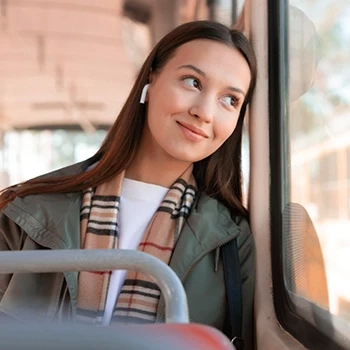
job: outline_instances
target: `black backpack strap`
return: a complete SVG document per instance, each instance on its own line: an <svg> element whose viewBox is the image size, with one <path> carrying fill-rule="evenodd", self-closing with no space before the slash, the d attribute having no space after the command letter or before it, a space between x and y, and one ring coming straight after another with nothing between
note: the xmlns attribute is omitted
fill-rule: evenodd
<svg viewBox="0 0 350 350"><path fill-rule="evenodd" d="M242 337L242 288L241 279L239 258L238 254L237 239L234 239L222 247L222 252L224 272L229 316L228 318L230 326L228 332L231 339L237 350L244 350L244 341Z"/></svg>

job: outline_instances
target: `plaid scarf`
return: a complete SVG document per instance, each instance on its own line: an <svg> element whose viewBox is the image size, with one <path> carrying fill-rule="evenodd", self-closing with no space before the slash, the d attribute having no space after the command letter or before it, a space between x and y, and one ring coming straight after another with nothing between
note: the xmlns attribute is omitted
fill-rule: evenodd
<svg viewBox="0 0 350 350"><path fill-rule="evenodd" d="M171 187L149 224L137 249L152 255L169 264L175 244L181 232L185 219L189 215L196 193L196 186L191 165ZM82 249L117 249L119 233L118 228L118 216L122 184L125 172L100 185L94 190L90 188L84 191L81 210L81 225L80 229L81 245ZM113 313L111 322L136 323L151 323L155 322L157 306L160 296L160 289L150 277L138 272L129 271L126 277ZM78 300L77 321L86 323L101 324L105 307L111 274L111 271L99 272L84 272L79 273L78 290Z"/></svg>

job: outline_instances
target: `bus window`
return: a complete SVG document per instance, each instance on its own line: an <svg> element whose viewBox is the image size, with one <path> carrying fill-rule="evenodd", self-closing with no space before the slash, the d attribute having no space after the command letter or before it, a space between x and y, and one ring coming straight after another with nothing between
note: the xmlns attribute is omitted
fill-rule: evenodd
<svg viewBox="0 0 350 350"><path fill-rule="evenodd" d="M87 133L77 127L66 130L62 125L61 128L56 128L24 130L11 130L6 132L1 135L2 139L2 147L0 147L0 186L1 188L38 176L51 170L66 166L73 163L86 159L96 152L106 134L106 127L97 129L93 132Z"/></svg>
<svg viewBox="0 0 350 350"><path fill-rule="evenodd" d="M284 276L283 287L285 294L284 307L277 311L282 326L310 349L348 349L350 345L350 265L350 118L350 92L349 88L350 70L349 66L350 54L350 27L347 20L350 14L350 6L348 0L340 0L336 3L329 0L289 0L288 14L289 22L288 47L289 57L288 61L289 71L286 88L289 93L289 101L285 101L288 112L281 118L280 125L281 166L279 171L281 176L279 209L275 206L273 215L280 216L280 236L283 250L282 261Z"/></svg>

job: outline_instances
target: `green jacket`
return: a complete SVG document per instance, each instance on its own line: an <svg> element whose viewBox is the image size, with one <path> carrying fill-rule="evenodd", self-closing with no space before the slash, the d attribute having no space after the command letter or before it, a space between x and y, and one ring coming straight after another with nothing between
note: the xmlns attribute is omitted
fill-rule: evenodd
<svg viewBox="0 0 350 350"><path fill-rule="evenodd" d="M239 218L232 219L227 209L217 201L202 194L186 222L174 250L170 265L183 283L187 295L191 322L207 324L223 330L227 305L222 261L217 259L220 247L238 236L238 243L243 293L243 336L248 350L253 348L253 306L255 271L255 252L253 239L247 222ZM0 251L48 249L80 249L80 221L81 193L69 193L67 194L50 194L32 195L16 199L5 207L0 214ZM53 320L74 319L77 302L77 272L68 273L0 275L0 312L21 320L45 319L48 321ZM62 175L73 174L85 171L90 164L89 160L54 172L48 175ZM157 322L163 321L164 313L164 300L160 299L157 313Z"/></svg>

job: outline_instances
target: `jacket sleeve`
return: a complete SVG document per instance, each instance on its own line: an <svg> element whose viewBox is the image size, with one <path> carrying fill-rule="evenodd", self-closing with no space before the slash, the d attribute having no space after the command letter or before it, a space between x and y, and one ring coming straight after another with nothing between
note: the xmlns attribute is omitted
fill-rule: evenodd
<svg viewBox="0 0 350 350"><path fill-rule="evenodd" d="M25 235L24 231L4 214L0 211L0 251L6 251L17 250L21 249L21 244ZM6 290L12 275L10 274L0 274L0 302Z"/></svg>
<svg viewBox="0 0 350 350"><path fill-rule="evenodd" d="M254 302L255 277L256 269L256 265L255 246L253 236L250 230L249 224L246 220L242 220L239 224L241 229L241 233L238 238L238 243L239 257L241 268L242 291L243 307L242 333L245 344L244 350L250 350L254 349L254 312L253 308Z"/></svg>

